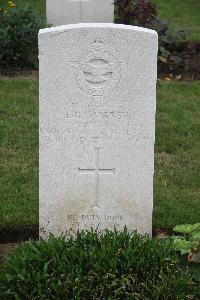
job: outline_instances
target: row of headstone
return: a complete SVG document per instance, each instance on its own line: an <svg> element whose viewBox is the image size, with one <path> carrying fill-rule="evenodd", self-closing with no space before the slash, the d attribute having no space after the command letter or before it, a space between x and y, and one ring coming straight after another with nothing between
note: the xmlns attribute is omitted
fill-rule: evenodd
<svg viewBox="0 0 200 300"><path fill-rule="evenodd" d="M131 230L137 229L141 233L151 233L152 227L154 157L156 93L157 33L152 30L131 26L108 24L77 24L57 27L41 30L39 35L40 81L40 234L41 238L47 238L50 232L56 235L64 235L71 236L78 230L94 228L100 230L115 228L122 231L125 225Z"/></svg>
<svg viewBox="0 0 200 300"><path fill-rule="evenodd" d="M114 0L46 0L47 15L47 19L50 24L56 25L71 24L83 22L87 22L92 23L92 22L99 23L99 22L104 23L112 23L114 19L114 3L113 5Z"/></svg>

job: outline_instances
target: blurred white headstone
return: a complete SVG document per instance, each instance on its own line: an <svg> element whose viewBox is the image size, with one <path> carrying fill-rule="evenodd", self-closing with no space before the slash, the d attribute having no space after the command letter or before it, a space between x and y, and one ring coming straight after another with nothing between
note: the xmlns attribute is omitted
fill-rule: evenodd
<svg viewBox="0 0 200 300"><path fill-rule="evenodd" d="M112 23L114 19L114 9L113 0L46 0L47 15L47 19L49 23L57 26L58 25L71 24L83 22L87 22L92 23L92 22L99 23L99 22L104 23Z"/></svg>

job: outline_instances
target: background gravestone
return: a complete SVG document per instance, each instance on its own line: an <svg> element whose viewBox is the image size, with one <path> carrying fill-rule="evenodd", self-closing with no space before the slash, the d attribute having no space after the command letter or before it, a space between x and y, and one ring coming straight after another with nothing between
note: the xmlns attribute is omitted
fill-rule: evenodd
<svg viewBox="0 0 200 300"><path fill-rule="evenodd" d="M156 96L157 32L150 30L131 26L108 24L77 24L41 30L39 35L40 61L40 234L44 239L51 232L57 235L65 234L69 235L78 230L92 228L101 230L106 228L122 230L125 225L132 230L136 229L141 233L151 233L152 227L154 152Z"/></svg>
<svg viewBox="0 0 200 300"><path fill-rule="evenodd" d="M47 19L50 24L57 25L70 24L84 22L95 22L108 23L112 23L114 19L114 9L113 0L47 0L46 3L47 15Z"/></svg>

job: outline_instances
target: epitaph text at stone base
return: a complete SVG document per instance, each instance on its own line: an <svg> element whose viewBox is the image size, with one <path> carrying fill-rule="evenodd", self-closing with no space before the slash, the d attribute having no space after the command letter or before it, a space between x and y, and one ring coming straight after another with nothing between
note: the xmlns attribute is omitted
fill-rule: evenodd
<svg viewBox="0 0 200 300"><path fill-rule="evenodd" d="M112 229L122 230L126 225L131 231L136 229L141 233L151 233L152 229L154 154L155 126L156 94L157 35L154 31L137 27L109 24L79 24L41 30L39 35L40 61L40 234L41 238L47 238L50 232L56 235L72 235L78 230L94 228L99 230Z"/></svg>

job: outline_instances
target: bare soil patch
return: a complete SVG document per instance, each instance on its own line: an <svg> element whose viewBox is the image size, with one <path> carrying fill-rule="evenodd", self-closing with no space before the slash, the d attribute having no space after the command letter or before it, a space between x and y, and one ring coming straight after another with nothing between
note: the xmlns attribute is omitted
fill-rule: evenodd
<svg viewBox="0 0 200 300"><path fill-rule="evenodd" d="M16 248L19 244L20 243L8 243L6 244L0 244L0 266L4 261L7 253L8 253Z"/></svg>
<svg viewBox="0 0 200 300"><path fill-rule="evenodd" d="M20 225L10 226L10 227L5 225L0 227L0 242L1 244L6 243L15 243L21 241L26 241L30 239L35 240L37 240L39 237L39 225L35 224L37 225Z"/></svg>

